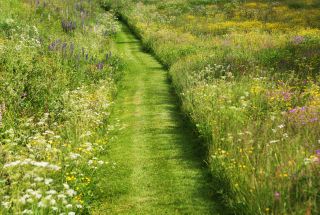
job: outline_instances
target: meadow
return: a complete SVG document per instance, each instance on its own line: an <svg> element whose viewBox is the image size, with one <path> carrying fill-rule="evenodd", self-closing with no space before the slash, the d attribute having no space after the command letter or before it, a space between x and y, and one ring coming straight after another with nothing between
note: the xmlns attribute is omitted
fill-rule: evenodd
<svg viewBox="0 0 320 215"><path fill-rule="evenodd" d="M100 177L105 177L102 169L111 164L100 159L99 155L105 152L109 139L109 119L110 111L116 91L116 82L120 78L123 65L121 59L112 51L112 37L120 29L114 15L101 9L97 1L90 0L76 1L53 0L49 1L37 0L0 0L0 205L0 214L87 214L90 209L90 204L99 198L99 190L95 185Z"/></svg>
<svg viewBox="0 0 320 215"><path fill-rule="evenodd" d="M320 87L319 83L320 57L320 2L315 0L273 1L248 1L170 0L166 1L138 0L102 0L103 8L115 10L123 21L127 23L143 42L145 50L153 53L162 64L168 68L172 82L180 98L183 111L188 115L205 141L208 155L208 162L212 177L212 188L221 195L221 200L237 214L320 214L320 183L319 176L320 164Z"/></svg>

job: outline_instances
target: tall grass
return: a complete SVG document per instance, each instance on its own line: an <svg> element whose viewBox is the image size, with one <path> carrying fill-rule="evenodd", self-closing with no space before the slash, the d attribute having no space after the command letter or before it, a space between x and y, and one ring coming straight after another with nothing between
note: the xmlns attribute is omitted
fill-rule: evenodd
<svg viewBox="0 0 320 215"><path fill-rule="evenodd" d="M184 111L190 116L200 133L207 140L209 155L208 159L213 178L213 186L218 193L222 193L225 203L234 210L236 214L319 214L319 168L320 152L319 139L320 95L319 74L320 64L319 9L316 1L295 1L295 5L290 1L277 2L273 1L180 1L174 0L162 2L148 1L116 1L103 0L103 4L107 7L116 9L120 15L142 39L146 48L153 51L163 64L169 67L172 80L181 98Z"/></svg>
<svg viewBox="0 0 320 215"><path fill-rule="evenodd" d="M121 74L121 60L112 51L110 47L112 35L117 32L118 27L114 15L102 11L96 1L90 0L79 1L75 0L66 1L58 0L49 1L17 0L1 1L0 16L0 203L0 214L64 214L86 213L90 207L90 203L99 197L99 190L95 187L96 181L103 176L100 167L108 164L98 159L100 153L105 151L108 140L107 134L109 113L115 91L115 83Z"/></svg>

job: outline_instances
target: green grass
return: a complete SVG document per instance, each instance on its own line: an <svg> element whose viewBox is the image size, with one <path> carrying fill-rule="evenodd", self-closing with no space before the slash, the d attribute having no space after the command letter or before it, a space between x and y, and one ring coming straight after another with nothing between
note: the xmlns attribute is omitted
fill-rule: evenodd
<svg viewBox="0 0 320 215"><path fill-rule="evenodd" d="M205 164L200 155L199 146L196 139L179 112L176 98L167 76L167 71L150 55L143 52L141 44L129 31L124 25L121 32L117 35L116 47L126 61L126 71L119 88L116 103L113 108L111 124L119 124L119 128L111 130L112 138L106 159L114 164L108 169L107 178L101 180L99 184L105 196L105 202L97 206L95 214L218 214L219 207L213 201L213 194L210 188L210 178Z"/></svg>
<svg viewBox="0 0 320 215"><path fill-rule="evenodd" d="M223 193L225 203L238 214L319 214L319 162L320 158L319 141L320 86L319 81L320 58L319 9L317 0L278 1L223 1L173 0L164 1L140 0L131 1L125 0L114 1L103 0L104 5L115 9L141 39L145 49L150 51L167 67L175 89L181 100L184 112L188 114L199 132L209 146L208 161L213 179L212 188L218 188L218 193Z"/></svg>

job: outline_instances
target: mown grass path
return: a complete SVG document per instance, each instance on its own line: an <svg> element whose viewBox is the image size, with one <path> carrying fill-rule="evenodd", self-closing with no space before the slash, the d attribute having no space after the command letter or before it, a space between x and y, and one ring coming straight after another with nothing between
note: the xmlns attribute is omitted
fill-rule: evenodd
<svg viewBox="0 0 320 215"><path fill-rule="evenodd" d="M127 71L121 83L118 95L112 116L112 123L119 122L123 129L112 132L114 137L110 144L109 154L105 158L116 165L110 164L107 170L108 177L100 180L106 201L95 209L95 214L217 214L216 206L211 198L208 173L199 153L198 146L190 130L184 123L183 118L179 113L177 101L167 77L167 73L157 61L149 54L143 52L140 42L130 32L127 27L122 26L122 30L116 38L116 49L127 58Z"/></svg>

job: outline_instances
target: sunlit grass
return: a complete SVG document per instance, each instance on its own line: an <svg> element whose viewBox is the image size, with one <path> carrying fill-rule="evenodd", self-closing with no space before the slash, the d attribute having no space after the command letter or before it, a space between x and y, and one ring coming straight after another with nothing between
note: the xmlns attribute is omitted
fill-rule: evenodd
<svg viewBox="0 0 320 215"><path fill-rule="evenodd" d="M130 2L126 0L114 2L105 0L104 3L118 10L122 17L142 39L146 47L154 52L159 59L168 67L175 87L181 98L183 107L209 145L209 161L212 174L215 179L213 186L217 188L218 193L223 193L226 204L239 214L319 214L319 132L319 68L320 64L319 11L317 1L245 1L216 1L171 1L165 2L143 1Z"/></svg>

